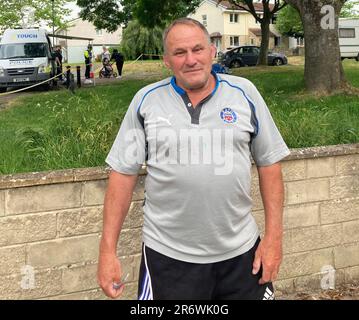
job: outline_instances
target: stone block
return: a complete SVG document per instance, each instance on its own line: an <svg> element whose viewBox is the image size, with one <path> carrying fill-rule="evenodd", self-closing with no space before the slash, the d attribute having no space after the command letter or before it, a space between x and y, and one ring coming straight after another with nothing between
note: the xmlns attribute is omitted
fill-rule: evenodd
<svg viewBox="0 0 359 320"><path fill-rule="evenodd" d="M102 230L103 208L102 206L100 207L89 207L78 209L68 210L58 213L57 220L57 225L59 236L62 237L85 234L101 232Z"/></svg>
<svg viewBox="0 0 359 320"><path fill-rule="evenodd" d="M319 225L319 205L315 204L302 204L304 205L284 207L283 224L285 229L291 229L295 228Z"/></svg>
<svg viewBox="0 0 359 320"><path fill-rule="evenodd" d="M40 243L30 244L28 248L28 263L37 268L51 268L68 265L69 267L72 264L90 262L96 262L98 258L99 244L99 236L95 234L96 235L92 235L54 240Z"/></svg>
<svg viewBox="0 0 359 320"><path fill-rule="evenodd" d="M79 207L80 205L81 183L65 183L63 184L45 185L30 187L16 188L8 190L6 205L6 214L9 215L26 213L47 211Z"/></svg>
<svg viewBox="0 0 359 320"><path fill-rule="evenodd" d="M14 274L19 273L21 272L21 268L26 265L26 250L25 245L20 245L16 246L4 247L0 248L0 275Z"/></svg>
<svg viewBox="0 0 359 320"><path fill-rule="evenodd" d="M83 183L83 198L84 196L83 204L84 206L99 205L103 205L104 203L105 192L107 187L107 185L108 179L104 180L88 181Z"/></svg>
<svg viewBox="0 0 359 320"><path fill-rule="evenodd" d="M56 215L53 213L42 213L38 214L32 214L16 216L5 216L0 219L0 245L5 246L22 243L37 241L41 240L52 239L56 237Z"/></svg>
<svg viewBox="0 0 359 320"><path fill-rule="evenodd" d="M359 175L359 154L353 154L351 155L338 156L335 158L336 162L336 173L338 176L349 175Z"/></svg>
<svg viewBox="0 0 359 320"><path fill-rule="evenodd" d="M295 160L291 161L285 161L281 163L282 169L283 180L286 181L304 180L306 178L305 171L305 160Z"/></svg>
<svg viewBox="0 0 359 320"><path fill-rule="evenodd" d="M142 247L142 228L136 228L134 229L126 229L122 230L120 236L117 251L118 256L127 256L135 254L141 253Z"/></svg>
<svg viewBox="0 0 359 320"><path fill-rule="evenodd" d="M123 225L123 229L130 229L140 227L142 227L143 223L143 200L139 200L141 201L132 201L131 204L128 214L125 220Z"/></svg>
<svg viewBox="0 0 359 320"><path fill-rule="evenodd" d="M336 172L335 165L335 161L334 157L322 157L324 158L310 159L306 160L307 166L307 178L316 178L323 177L334 176Z"/></svg>
<svg viewBox="0 0 359 320"><path fill-rule="evenodd" d="M345 245L338 247L337 246L334 250L335 269L342 268L355 266L359 266L359 243L355 243L351 244Z"/></svg>
<svg viewBox="0 0 359 320"><path fill-rule="evenodd" d="M311 180L290 182L286 183L286 202L285 200L286 205L320 201L329 199L329 179L313 179Z"/></svg>
<svg viewBox="0 0 359 320"><path fill-rule="evenodd" d="M340 222L354 220L359 219L359 198L349 198L347 199L340 199L334 200L320 204L320 212L321 224L327 224Z"/></svg>

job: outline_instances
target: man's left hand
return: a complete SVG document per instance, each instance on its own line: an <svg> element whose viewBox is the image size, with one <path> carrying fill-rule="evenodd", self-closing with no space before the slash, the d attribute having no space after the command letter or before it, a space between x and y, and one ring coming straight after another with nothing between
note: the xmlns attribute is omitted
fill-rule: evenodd
<svg viewBox="0 0 359 320"><path fill-rule="evenodd" d="M259 281L259 284L276 281L282 259L282 239L275 239L268 237L264 236L264 237L259 244L257 249L255 253L255 258L253 264L253 268L252 273L257 275L262 265L262 276Z"/></svg>

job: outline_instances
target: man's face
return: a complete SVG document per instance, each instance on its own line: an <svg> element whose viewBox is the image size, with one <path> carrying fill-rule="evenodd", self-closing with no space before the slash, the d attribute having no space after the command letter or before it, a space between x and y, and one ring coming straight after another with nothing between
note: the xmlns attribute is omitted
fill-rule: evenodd
<svg viewBox="0 0 359 320"><path fill-rule="evenodd" d="M189 90L202 89L208 82L212 67L212 59L214 58L216 50L213 45L209 44L206 36L200 28L194 25L182 25L180 24L173 27L167 35L166 44L167 49L164 58L165 65L172 70L176 78L177 84L182 87Z"/></svg>

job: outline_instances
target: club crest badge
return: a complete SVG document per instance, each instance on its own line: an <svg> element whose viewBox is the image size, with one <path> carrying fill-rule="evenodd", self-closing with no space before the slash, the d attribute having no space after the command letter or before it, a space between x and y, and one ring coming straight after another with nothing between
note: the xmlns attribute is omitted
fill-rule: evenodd
<svg viewBox="0 0 359 320"><path fill-rule="evenodd" d="M222 120L226 123L235 123L237 120L237 115L232 109L228 108L224 108L220 113L220 116Z"/></svg>

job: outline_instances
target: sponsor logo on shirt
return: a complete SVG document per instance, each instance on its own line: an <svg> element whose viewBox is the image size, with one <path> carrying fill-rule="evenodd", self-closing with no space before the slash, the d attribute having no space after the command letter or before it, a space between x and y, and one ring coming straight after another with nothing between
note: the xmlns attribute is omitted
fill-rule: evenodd
<svg viewBox="0 0 359 320"><path fill-rule="evenodd" d="M220 111L220 116L222 120L226 123L235 123L237 120L237 115L232 109L228 108L223 108L221 112Z"/></svg>

